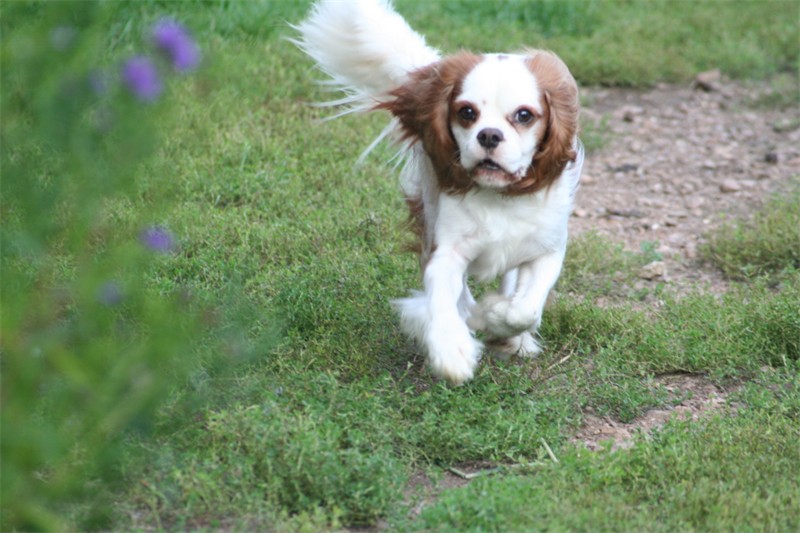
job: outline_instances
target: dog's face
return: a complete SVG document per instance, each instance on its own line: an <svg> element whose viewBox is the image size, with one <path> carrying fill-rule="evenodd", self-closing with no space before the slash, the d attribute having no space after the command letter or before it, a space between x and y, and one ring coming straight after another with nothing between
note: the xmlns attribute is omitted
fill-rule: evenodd
<svg viewBox="0 0 800 533"><path fill-rule="evenodd" d="M469 72L461 84L459 93L453 95L450 112L450 127L458 149L459 162L478 186L490 188L505 188L524 179L533 161L533 157L546 132L546 105L535 77L519 57L496 55L488 55Z"/></svg>
<svg viewBox="0 0 800 533"><path fill-rule="evenodd" d="M446 190L465 191L475 187L498 189L509 194L533 192L547 186L560 175L567 163L575 158L572 141L578 127L578 108L577 87L564 62L549 52L533 51L527 55L475 55L464 53L449 57L413 73L408 83L392 92L393 100L379 106L388 109L399 119L407 138L421 143L433 162L441 186Z"/></svg>

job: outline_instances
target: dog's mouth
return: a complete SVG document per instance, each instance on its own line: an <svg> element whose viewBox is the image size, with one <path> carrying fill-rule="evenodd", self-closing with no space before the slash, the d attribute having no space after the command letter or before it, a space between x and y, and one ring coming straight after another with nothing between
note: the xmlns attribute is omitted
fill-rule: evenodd
<svg viewBox="0 0 800 533"><path fill-rule="evenodd" d="M482 170L492 172L502 172L508 174L500 165L491 159L487 158L479 162L476 166L476 170Z"/></svg>
<svg viewBox="0 0 800 533"><path fill-rule="evenodd" d="M519 181L522 176L517 173L511 172L495 161L489 158L485 158L478 163L472 170L473 177L479 186L491 188L503 188L511 185Z"/></svg>

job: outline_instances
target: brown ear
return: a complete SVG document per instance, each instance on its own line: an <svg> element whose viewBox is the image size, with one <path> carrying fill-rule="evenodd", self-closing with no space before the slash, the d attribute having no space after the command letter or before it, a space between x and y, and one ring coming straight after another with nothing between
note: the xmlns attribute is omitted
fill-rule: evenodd
<svg viewBox="0 0 800 533"><path fill-rule="evenodd" d="M514 186L513 193L532 192L548 187L559 177L568 163L575 160L577 154L573 147L573 141L578 131L579 102L577 84L565 64L556 55L549 52L534 50L526 62L528 67L535 76L542 93L546 124L545 132L526 178Z"/></svg>
<svg viewBox="0 0 800 533"><path fill-rule="evenodd" d="M403 131L403 138L412 142L422 142L423 148L431 159L438 178L440 187L445 190L468 190L473 184L466 171L459 163L458 148L450 128L450 116L452 100L458 94L463 79L481 59L479 56L463 52L446 58L411 73L409 81L391 92L392 99L378 105L375 109L386 109L398 118Z"/></svg>

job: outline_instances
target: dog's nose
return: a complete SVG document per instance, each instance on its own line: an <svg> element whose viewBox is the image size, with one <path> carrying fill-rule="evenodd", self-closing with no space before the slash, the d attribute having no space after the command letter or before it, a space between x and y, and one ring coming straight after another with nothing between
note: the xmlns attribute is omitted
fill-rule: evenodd
<svg viewBox="0 0 800 533"><path fill-rule="evenodd" d="M480 145L485 148L490 150L496 148L504 139L503 133L499 129L493 128L485 128L478 133L477 138Z"/></svg>

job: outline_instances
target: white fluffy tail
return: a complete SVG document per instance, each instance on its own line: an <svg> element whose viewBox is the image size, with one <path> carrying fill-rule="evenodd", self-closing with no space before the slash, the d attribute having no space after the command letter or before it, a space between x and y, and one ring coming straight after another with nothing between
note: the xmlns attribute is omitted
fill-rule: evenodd
<svg viewBox="0 0 800 533"><path fill-rule="evenodd" d="M321 70L332 78L327 83L345 92L344 98L326 103L331 106L348 105L346 112L369 109L387 98L389 92L406 81L410 72L436 61L440 58L439 52L427 46L423 37L414 31L392 7L388 0L361 0L349 1L321 0L313 8L308 18L293 28L301 35L292 41L316 61Z"/></svg>

